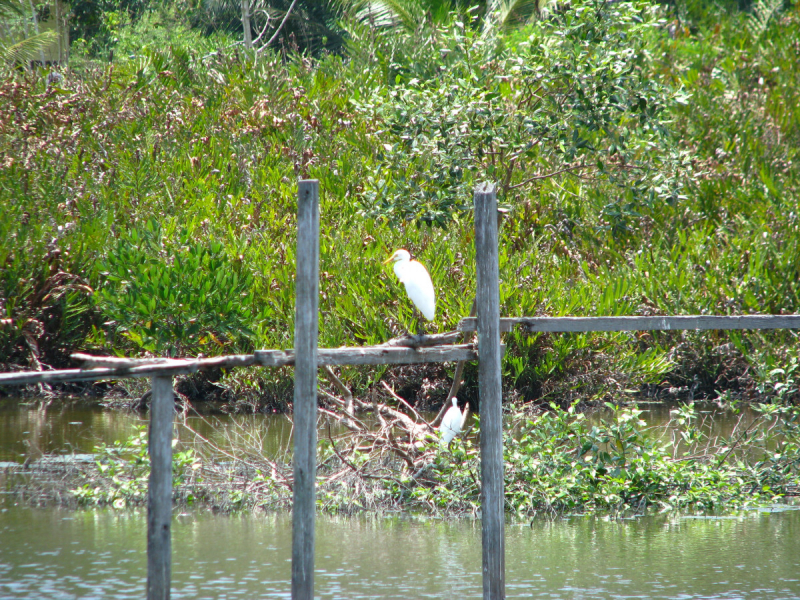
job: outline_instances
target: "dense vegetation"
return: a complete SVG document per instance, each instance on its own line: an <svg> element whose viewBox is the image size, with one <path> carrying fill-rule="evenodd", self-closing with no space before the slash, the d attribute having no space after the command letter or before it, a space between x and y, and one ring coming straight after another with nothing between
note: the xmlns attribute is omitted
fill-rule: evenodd
<svg viewBox="0 0 800 600"><path fill-rule="evenodd" d="M3 369L64 367L75 350L141 355L219 354L293 345L294 218L297 178L319 178L322 187L321 346L379 343L411 326L411 307L383 259L403 245L428 265L437 288L439 331L451 329L470 310L475 274L470 197L477 182L495 181L507 214L501 228L501 310L504 315L569 315L797 313L800 308L800 10L796 2L758 1L746 6L680 1L672 5L585 0L550 4L414 0L371 3L354 0L266 2L253 15L253 34L265 25L272 44L247 50L240 42L238 3L128 0L86 0L73 2L72 63L56 77L41 69L5 69L0 87L0 358ZM799 493L798 414L798 349L794 332L768 333L508 334L504 367L509 433L505 438L507 510L521 516L580 510L708 509L770 501ZM327 511L406 510L475 514L478 506L478 456L471 433L445 450L433 439L402 441L389 433L379 446L352 432L320 442L318 504ZM262 432L243 431L224 462L206 440L184 440L173 455L178 499L223 509L280 508L291 502L289 457L264 456ZM130 439L97 449L97 463L63 478L51 492L57 499L124 507L143 502L149 467L144 430ZM707 395L736 410L738 398L764 400L726 436L712 432L692 403L675 408L665 428L645 428L638 409L607 406L605 415L584 415L582 404L642 395L688 399ZM239 371L180 381L178 390L229 402L228 410L284 407L291 395L291 371ZM451 373L436 368L344 369L339 376L374 407L382 377L419 408L435 406L445 394ZM462 395L474 406L474 372L468 369ZM531 399L547 410L520 406Z"/></svg>
<svg viewBox="0 0 800 600"><path fill-rule="evenodd" d="M473 185L486 179L498 182L501 203L509 209L501 234L501 308L503 315L569 315L795 313L800 307L800 52L798 4L755 3L749 10L680 2L673 6L583 1L552 5L543 18L487 26L483 5L456 4L412 22L371 23L358 18L357 3L325 4L325 42L277 46L254 53L234 44L236 32L174 5L130 5L74 43L71 67L48 81L45 70L5 70L0 93L0 364L41 368L64 366L75 349L139 355L216 354L292 346L295 193L297 177L319 178L322 187L321 346L384 342L411 322L410 305L382 260L396 247L407 247L427 265L437 286L439 331L451 328L469 311L474 280L471 198ZM764 396L797 401L797 337L792 333L660 333L579 335L509 334L504 362L507 397L562 403L641 393ZM254 408L289 399L290 372L221 373L214 386L226 400ZM424 404L444 395L445 370L416 371L407 396ZM341 376L360 393L387 371L346 368Z"/></svg>

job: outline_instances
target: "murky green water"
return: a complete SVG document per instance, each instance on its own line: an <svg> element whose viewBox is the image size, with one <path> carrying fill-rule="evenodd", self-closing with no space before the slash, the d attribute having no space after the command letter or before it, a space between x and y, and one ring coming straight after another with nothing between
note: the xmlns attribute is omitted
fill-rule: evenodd
<svg viewBox="0 0 800 600"><path fill-rule="evenodd" d="M147 414L130 411L108 410L86 404L73 404L63 405L55 403L45 410L31 405L22 405L17 399L0 400L0 462L22 462L28 457L35 460L44 454L85 454L93 452L96 445L102 443L109 444L126 439L136 432L137 427L146 427L148 423ZM278 456L290 449L292 422L284 415L258 415L176 416L176 435L185 442L208 443L225 449L234 442L248 449L256 448L271 456Z"/></svg>
<svg viewBox="0 0 800 600"><path fill-rule="evenodd" d="M123 440L135 433L137 427L145 427L148 421L146 413L103 409L85 404L53 405L46 410L20 404L19 400L3 399L0 403L0 462L22 462L28 457L35 459L44 454L85 454L93 452L95 446L100 443L112 444L116 440ZM176 434L183 443L203 444L205 440L217 447L224 449L234 445L250 450L263 451L267 456L278 457L290 451L292 423L286 415L257 415L176 416ZM755 412L746 408L737 414L709 405L698 410L700 424L710 436L729 435L740 419L745 426L755 418ZM669 421L672 406L661 403L642 405L644 419L651 425L663 426ZM339 431L337 424L331 424L333 436ZM598 418L603 412L596 412L588 418ZM660 435L671 435L666 427ZM322 434L327 435L327 426Z"/></svg>
<svg viewBox="0 0 800 600"><path fill-rule="evenodd" d="M734 516L708 517L657 515L622 521L589 516L507 526L507 596L559 599L643 598L800 599L800 510L783 508L772 511L745 511ZM0 496L0 599L144 598L146 570L146 514L107 510L69 511L14 506L10 497ZM382 518L334 518L318 515L316 592L320 598L480 598L480 522ZM173 526L173 598L289 598L291 519L286 515L217 516L207 512L176 514ZM17 462L46 453L89 454L97 443L124 439L147 421L137 414L76 406L33 411L12 401L0 402L0 461ZM258 415L213 419L190 416L177 430L190 437L188 427L222 447L232 438L248 438L268 455L283 452L290 446L291 423L286 417ZM726 434L738 416L717 415L707 426ZM669 409L657 405L645 415L652 424L664 423Z"/></svg>
<svg viewBox="0 0 800 600"><path fill-rule="evenodd" d="M787 599L800 597L800 510L776 512L750 511L734 517L700 518L654 516L628 522L585 517L507 526L507 597L565 599L650 598L713 599ZM368 518L319 518L317 522L316 593L319 598L480 598L480 522L464 521L450 522ZM83 599L144 598L146 572L145 515L99 510L72 512L6 507L0 514L0 599ZM205 512L175 516L173 527L173 598L289 598L291 522L287 516L216 516Z"/></svg>

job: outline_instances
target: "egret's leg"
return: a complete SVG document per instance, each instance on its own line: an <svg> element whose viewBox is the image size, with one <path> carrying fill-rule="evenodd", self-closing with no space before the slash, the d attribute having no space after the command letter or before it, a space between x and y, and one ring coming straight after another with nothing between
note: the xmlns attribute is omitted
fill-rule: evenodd
<svg viewBox="0 0 800 600"><path fill-rule="evenodd" d="M417 336L423 336L425 328L425 320L423 316L420 312L415 310L414 313L416 317L416 328Z"/></svg>

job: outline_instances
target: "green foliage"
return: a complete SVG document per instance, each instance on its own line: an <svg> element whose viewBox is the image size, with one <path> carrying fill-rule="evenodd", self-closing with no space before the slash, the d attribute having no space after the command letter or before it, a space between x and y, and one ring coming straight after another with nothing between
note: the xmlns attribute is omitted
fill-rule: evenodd
<svg viewBox="0 0 800 600"><path fill-rule="evenodd" d="M755 0L751 5L752 12L748 14L746 20L747 30L754 39L758 40L766 31L770 21L784 6L784 0Z"/></svg>
<svg viewBox="0 0 800 600"><path fill-rule="evenodd" d="M42 56L41 52L59 40L59 31L49 29L39 30L39 24L50 19L53 4L49 2L45 3L24 2L20 0L3 0L0 4L0 19L2 19L3 32L0 36L0 64L12 67L27 66L32 61L40 60Z"/></svg>
<svg viewBox="0 0 800 600"><path fill-rule="evenodd" d="M114 38L119 29L131 21L136 21L149 7L150 3L146 0L73 0L70 4L71 9L70 28L69 36L71 40L80 40L90 54L94 55L112 48L115 41Z"/></svg>
<svg viewBox="0 0 800 600"><path fill-rule="evenodd" d="M15 16L20 16L24 14L23 5L19 0L0 0L0 17L7 18Z"/></svg>
<svg viewBox="0 0 800 600"><path fill-rule="evenodd" d="M344 42L343 33L338 23L339 14L335 8L336 0L252 0L250 4L252 35L254 41L263 33L257 45L266 43L273 35L277 34L272 47L281 48L290 48L304 54L315 55L340 51ZM241 3L234 0L204 0L190 3L188 21L194 29L208 34L225 32L238 38L242 38ZM278 25L282 21L284 25L278 31Z"/></svg>
<svg viewBox="0 0 800 600"><path fill-rule="evenodd" d="M571 407L565 411L552 404L551 410L531 420L520 413L511 414L512 432L504 438L506 509L519 516L580 511L642 511L650 506L658 510L730 508L772 502L795 489L800 480L800 410L772 405L760 405L761 416L746 428L734 430L728 438L714 438L700 422L692 404L674 410L671 422L664 428L647 428L637 408L621 408L608 404L606 416L591 419ZM415 486L407 498L412 504L435 506L447 511L474 512L479 503L479 456L471 441L459 441L452 454L442 455L435 465L435 486Z"/></svg>
<svg viewBox="0 0 800 600"><path fill-rule="evenodd" d="M514 35L500 49L486 42L474 27L459 20L439 30L441 56L429 57L429 64L414 62L398 65L397 85L378 88L369 96L353 100L360 110L381 121L387 130L377 158L380 168L365 191L367 216L385 216L394 221L416 220L445 227L454 212L470 208L471 191L479 180L499 181L503 200L514 203L522 193L510 190L562 173L593 174L601 187L604 182L617 185L620 199L604 209L618 220L637 215L640 206L677 198L680 182L677 171L682 158L666 133L667 109L676 94L652 79L649 43L659 22L657 12L649 5L624 4L611 8L605 3L576 3ZM419 71L428 68L430 73L427 77Z"/></svg>
<svg viewBox="0 0 800 600"><path fill-rule="evenodd" d="M98 308L117 324L116 333L126 338L137 348L157 354L182 355L188 354L245 351L241 344L254 339L255 334L251 327L260 320L253 295L253 275L241 267L241 260L230 260L221 243L211 241L208 247L198 245L187 230L177 232L176 239L169 241L156 220L150 219L140 233L135 228L112 249L101 264L106 283L97 293Z"/></svg>
<svg viewBox="0 0 800 600"><path fill-rule="evenodd" d="M53 30L49 30L21 39L15 43L9 44L0 43L0 60L8 64L26 64L31 61L37 59L39 52L55 42L59 39L59 35L57 31Z"/></svg>
<svg viewBox="0 0 800 600"><path fill-rule="evenodd" d="M147 11L136 19L122 24L115 29L112 44L116 56L123 61L142 56L152 56L154 52L171 48L190 49L197 53L207 54L222 46L226 46L234 42L236 38L222 31L207 36L186 24L186 15L180 4L163 6L156 10Z"/></svg>
<svg viewBox="0 0 800 600"><path fill-rule="evenodd" d="M222 353L239 349L291 347L293 327L294 228L296 177L321 179L320 345L381 343L410 321L411 307L384 260L397 247L407 247L430 269L437 292L437 330L451 329L470 309L475 280L470 206L474 181L496 179L509 212L501 228L501 310L504 315L576 315L793 313L800 310L800 152L797 11L792 7L769 21L769 32L756 42L744 29L744 15L690 5L680 28L656 9L627 3L577 3L537 23L482 40L476 12L460 12L411 30L383 34L349 21L348 57L264 53L256 60L187 28L164 31L173 21L154 10L135 24L118 25L114 68L79 61L81 70L48 87L43 74L7 73L0 93L0 362L65 366L70 351ZM521 397L566 405L577 398L601 401L636 392L644 385L748 396L794 388L778 369L790 370L795 340L791 333L675 333L548 335L516 332L507 336L504 372ZM228 375L220 384L255 399L291 397L289 371ZM384 371L351 368L341 374L360 394ZM415 223L445 223L448 228L416 227ZM548 175L584 162L583 169Z"/></svg>
<svg viewBox="0 0 800 600"><path fill-rule="evenodd" d="M796 347L788 349L782 356L776 356L766 353L757 363L764 372L759 374L757 386L758 393L766 397L774 396L777 402L797 404L800 399L800 361L798 357Z"/></svg>
<svg viewBox="0 0 800 600"><path fill-rule="evenodd" d="M40 361L58 365L64 365L70 352L85 345L87 337L97 322L97 316L92 309L92 290L85 276L88 261L81 242L75 243L74 223L59 225L43 217L54 199L39 203L22 201L23 195L13 197L27 186L28 177L12 164L5 173L9 177L0 184L12 196L0 208L0 265L0 342L0 363L30 364L35 369Z"/></svg>
<svg viewBox="0 0 800 600"><path fill-rule="evenodd" d="M126 508L146 503L150 470L150 458L148 452L148 435L146 426L141 426L137 432L125 440L110 445L104 444L94 447L99 478L72 491L79 503L91 505L110 505L116 508ZM173 486L183 485L186 472L199 466L193 450L174 451L178 440L173 440Z"/></svg>

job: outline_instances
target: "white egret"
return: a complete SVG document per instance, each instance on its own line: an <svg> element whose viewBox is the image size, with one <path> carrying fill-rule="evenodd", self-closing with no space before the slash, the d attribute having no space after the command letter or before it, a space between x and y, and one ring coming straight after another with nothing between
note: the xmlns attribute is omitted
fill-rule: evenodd
<svg viewBox="0 0 800 600"><path fill-rule="evenodd" d="M458 406L456 397L452 397L452 405L445 414L439 429L442 437L442 444L448 446L454 437L460 433L463 425L464 416Z"/></svg>
<svg viewBox="0 0 800 600"><path fill-rule="evenodd" d="M399 249L383 263L394 262L393 269L397 277L405 286L407 294L417 308L427 320L432 321L435 316L435 294L431 278L425 266L415 260L411 260L410 253L404 249Z"/></svg>

